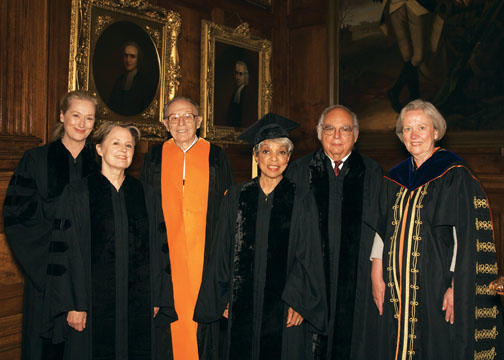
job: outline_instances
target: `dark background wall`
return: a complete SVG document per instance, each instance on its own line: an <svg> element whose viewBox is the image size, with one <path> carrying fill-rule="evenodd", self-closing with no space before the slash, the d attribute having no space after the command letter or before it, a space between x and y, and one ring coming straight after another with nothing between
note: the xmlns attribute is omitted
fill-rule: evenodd
<svg viewBox="0 0 504 360"><path fill-rule="evenodd" d="M328 0L272 0L272 8L266 10L241 0L152 0L151 4L177 11L182 17L182 28L178 43L181 69L181 81L178 93L199 100L200 88L200 50L201 20L209 20L232 28L246 21L255 35L271 40L273 45L271 69L273 88L272 110L301 123L300 127L293 133L296 145L295 158L318 147L314 130L319 114L329 104L328 27ZM9 180L16 165L25 150L47 142L51 130L57 119L58 100L67 90L71 0L1 0L0 5L0 121L0 200L2 204ZM463 156L475 170L487 190L494 213L494 223L499 254L504 254L503 230L504 218L504 153L502 137L492 134L473 136L469 135L449 137L445 145ZM0 359L17 359L20 355L23 277L11 256L3 231L3 216L0 216ZM390 130L361 133L359 144L360 150L374 158L387 169L406 156ZM231 160L237 182L250 176L250 148L239 145L223 145ZM151 144L142 142L138 147L132 172L138 172L143 157ZM501 267L504 263L501 255L499 260Z"/></svg>

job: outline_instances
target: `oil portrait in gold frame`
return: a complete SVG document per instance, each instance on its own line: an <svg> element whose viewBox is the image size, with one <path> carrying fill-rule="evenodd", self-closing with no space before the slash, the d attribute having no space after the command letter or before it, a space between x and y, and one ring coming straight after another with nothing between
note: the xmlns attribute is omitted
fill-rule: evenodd
<svg viewBox="0 0 504 360"><path fill-rule="evenodd" d="M178 56L177 41L181 25L181 19L179 13L154 6L145 1L133 0L72 0L72 7L68 90L81 89L87 90L97 96L99 104L99 119L132 123L139 127L144 138L161 138L165 136L165 131L162 121L162 107L176 95L180 79L180 69Z"/></svg>

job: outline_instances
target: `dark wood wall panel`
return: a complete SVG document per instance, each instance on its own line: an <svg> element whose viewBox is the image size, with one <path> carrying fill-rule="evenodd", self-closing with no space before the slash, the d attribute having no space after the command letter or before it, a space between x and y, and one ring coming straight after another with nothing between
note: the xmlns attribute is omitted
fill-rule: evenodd
<svg viewBox="0 0 504 360"><path fill-rule="evenodd" d="M0 52L0 120L1 126L0 130L3 135L34 136L42 139L45 135L45 121L47 98L47 5L47 1L29 1L3 0L0 10L0 37L2 45Z"/></svg>
<svg viewBox="0 0 504 360"><path fill-rule="evenodd" d="M48 81L49 43L48 39L49 27L48 17L49 9L47 0L34 1L26 0L2 0L0 4L0 82L0 199L2 203L11 174L24 151L45 142L47 133ZM3 215L0 224L0 359L18 359L20 355L23 278L12 257L3 232Z"/></svg>
<svg viewBox="0 0 504 360"><path fill-rule="evenodd" d="M48 4L48 42L49 46L48 50L47 93L46 129L48 134L47 138L50 139L52 131L55 125L59 121L58 112L60 99L66 92L68 88L69 52L70 27L71 1L67 0L51 0Z"/></svg>
<svg viewBox="0 0 504 360"><path fill-rule="evenodd" d="M321 113L328 105L327 90L328 86L327 59L326 43L327 35L324 24L291 28L289 36L290 71L291 70L289 93L291 118L301 124L300 128L294 132L297 155L307 152L316 146L317 142L315 132L315 127Z"/></svg>

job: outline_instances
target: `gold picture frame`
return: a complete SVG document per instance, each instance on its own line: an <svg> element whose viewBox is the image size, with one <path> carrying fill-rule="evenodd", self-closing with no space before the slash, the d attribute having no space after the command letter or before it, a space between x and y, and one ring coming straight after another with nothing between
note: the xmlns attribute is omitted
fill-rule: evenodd
<svg viewBox="0 0 504 360"><path fill-rule="evenodd" d="M82 89L90 91L97 97L99 105L98 119L132 123L139 127L144 138L165 138L166 132L162 120L162 110L164 105L176 95L180 81L180 69L177 45L177 41L181 26L181 16L176 12L152 5L142 0L72 0L68 90ZM134 64L135 73L128 78L129 71L124 54L128 46L137 49L137 59Z"/></svg>
<svg viewBox="0 0 504 360"><path fill-rule="evenodd" d="M202 20L200 102L203 119L201 135L211 140L223 143L239 143L238 137L245 128L269 111L272 97L272 85L270 71L270 62L272 51L271 41L252 36L248 23L243 23L234 29ZM247 72L247 83L239 85L235 73L243 73L242 69Z"/></svg>
<svg viewBox="0 0 504 360"><path fill-rule="evenodd" d="M271 9L272 4L272 0L245 0L246 2L257 6L266 9Z"/></svg>

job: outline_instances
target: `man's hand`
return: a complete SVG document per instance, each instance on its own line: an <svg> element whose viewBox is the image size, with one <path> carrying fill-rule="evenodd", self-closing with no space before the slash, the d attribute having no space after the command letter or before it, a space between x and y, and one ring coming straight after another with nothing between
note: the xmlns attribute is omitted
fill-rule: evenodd
<svg viewBox="0 0 504 360"><path fill-rule="evenodd" d="M80 332L81 332L85 329L86 325L86 320L87 314L86 312L74 311L69 311L67 315L67 322L71 327Z"/></svg>

